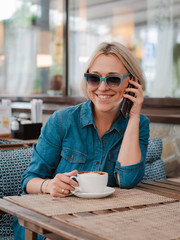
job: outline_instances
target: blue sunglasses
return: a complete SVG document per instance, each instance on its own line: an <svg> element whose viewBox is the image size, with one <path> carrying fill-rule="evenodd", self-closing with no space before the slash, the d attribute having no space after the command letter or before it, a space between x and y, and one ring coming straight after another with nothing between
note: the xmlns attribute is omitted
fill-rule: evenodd
<svg viewBox="0 0 180 240"><path fill-rule="evenodd" d="M104 81L109 88L114 89L118 88L122 83L123 79L127 77L128 76L130 76L130 73L123 75L109 75L104 78L100 77L98 74L90 73L84 73L84 76L86 81L90 87L95 88L99 87L102 81Z"/></svg>

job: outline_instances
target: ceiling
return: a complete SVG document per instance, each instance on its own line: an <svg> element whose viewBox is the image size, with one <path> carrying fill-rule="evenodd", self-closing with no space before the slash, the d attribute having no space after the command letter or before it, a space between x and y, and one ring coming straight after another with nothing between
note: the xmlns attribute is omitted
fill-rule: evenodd
<svg viewBox="0 0 180 240"><path fill-rule="evenodd" d="M171 0L167 1L155 0L69 0L69 4L70 16L78 16L80 11L84 11L84 15L88 21L96 22L98 23L102 21L105 23L111 23L112 19L115 18L115 21L125 23L131 20L133 14L134 21L137 26L146 24L147 20L147 9L149 9L149 4L153 4L156 5L156 10L161 8L163 12L160 14L167 14L167 7L169 10L172 2L173 9L172 7L173 19L179 22L180 20L180 0ZM51 8L62 10L63 6L63 0L30 0L34 4L45 4L43 5L50 4Z"/></svg>

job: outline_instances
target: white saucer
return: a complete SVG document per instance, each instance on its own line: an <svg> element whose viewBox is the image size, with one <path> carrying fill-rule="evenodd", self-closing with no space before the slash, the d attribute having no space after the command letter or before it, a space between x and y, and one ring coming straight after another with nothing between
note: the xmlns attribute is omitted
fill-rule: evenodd
<svg viewBox="0 0 180 240"><path fill-rule="evenodd" d="M91 193L77 192L73 191L75 192L71 192L76 196L82 198L103 198L108 196L115 192L115 189L110 187L106 187L105 191L102 193Z"/></svg>

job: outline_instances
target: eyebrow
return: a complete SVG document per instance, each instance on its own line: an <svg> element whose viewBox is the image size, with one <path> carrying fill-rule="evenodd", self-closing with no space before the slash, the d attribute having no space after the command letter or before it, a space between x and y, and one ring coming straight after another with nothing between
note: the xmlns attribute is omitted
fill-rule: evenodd
<svg viewBox="0 0 180 240"><path fill-rule="evenodd" d="M115 75L122 75L120 73L114 72L110 72L105 76L112 75L114 74ZM99 75L102 75L97 71L93 71L91 72Z"/></svg>

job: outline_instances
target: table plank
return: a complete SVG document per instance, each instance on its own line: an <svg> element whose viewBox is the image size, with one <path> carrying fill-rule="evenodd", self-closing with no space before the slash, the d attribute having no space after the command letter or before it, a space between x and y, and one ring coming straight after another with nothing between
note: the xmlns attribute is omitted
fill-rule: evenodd
<svg viewBox="0 0 180 240"><path fill-rule="evenodd" d="M166 189L170 189L170 192L173 192L178 194L179 193L180 195L180 186L179 186L175 184L169 184L166 182L162 183L164 182L154 181L150 181L152 182L141 183L143 184L155 186L158 186Z"/></svg>
<svg viewBox="0 0 180 240"><path fill-rule="evenodd" d="M180 183L180 175L179 177L173 178L169 178L169 180L175 182Z"/></svg>
<svg viewBox="0 0 180 240"><path fill-rule="evenodd" d="M0 144L0 150L9 150L19 148L25 148L29 147L29 145L24 143L14 143L12 144Z"/></svg>
<svg viewBox="0 0 180 240"><path fill-rule="evenodd" d="M180 193L179 186L178 186L175 184L169 184L168 181L163 182L155 181L153 182L147 182L139 183L137 186L137 188L142 190L145 191L158 194L162 196L170 197L175 199L180 200Z"/></svg>
<svg viewBox="0 0 180 240"><path fill-rule="evenodd" d="M39 229L37 233L44 235L45 237L47 233L51 233L55 234L50 236L55 236L56 240L58 235L62 237L59 239L80 239L85 240L83 239L92 240L103 240L104 238L100 236L83 229L73 226L73 225L62 220L57 221L41 214L32 211L7 201L3 199L0 199L0 208L2 212L8 213L21 219L23 219L19 221L26 226L24 227L32 227L32 225L34 229Z"/></svg>
<svg viewBox="0 0 180 240"><path fill-rule="evenodd" d="M163 179L161 180L156 180L156 182L160 182L165 183L169 185L178 186L180 186L180 182L173 181L168 179Z"/></svg>

